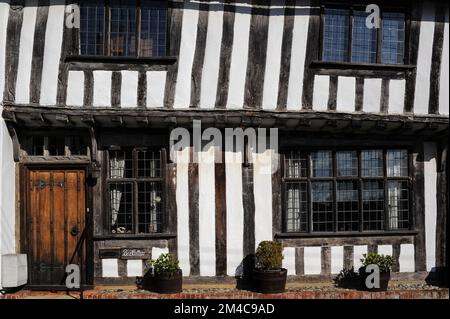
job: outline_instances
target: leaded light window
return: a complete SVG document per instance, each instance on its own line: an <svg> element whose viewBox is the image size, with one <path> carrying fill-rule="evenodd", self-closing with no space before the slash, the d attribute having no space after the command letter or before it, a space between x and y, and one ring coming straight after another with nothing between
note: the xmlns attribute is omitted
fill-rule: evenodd
<svg viewBox="0 0 450 319"><path fill-rule="evenodd" d="M283 182L285 222L285 232L294 232L317 233L404 230L411 228L410 204L411 200L410 189L409 155L406 149L370 149L348 150L324 150L309 151L292 150L284 154L284 171Z"/></svg>

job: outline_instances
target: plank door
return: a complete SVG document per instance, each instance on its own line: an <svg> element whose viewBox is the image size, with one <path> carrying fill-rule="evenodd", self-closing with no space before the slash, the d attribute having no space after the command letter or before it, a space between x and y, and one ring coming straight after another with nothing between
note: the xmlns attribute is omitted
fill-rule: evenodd
<svg viewBox="0 0 450 319"><path fill-rule="evenodd" d="M85 240L81 243L82 234L85 227L85 214L86 210L85 197L85 172L81 170L29 170L27 217L29 266L29 286L65 286L65 267L69 264L76 264L85 263ZM77 246L79 249L81 256L77 253ZM82 265L82 270L86 269L85 265Z"/></svg>

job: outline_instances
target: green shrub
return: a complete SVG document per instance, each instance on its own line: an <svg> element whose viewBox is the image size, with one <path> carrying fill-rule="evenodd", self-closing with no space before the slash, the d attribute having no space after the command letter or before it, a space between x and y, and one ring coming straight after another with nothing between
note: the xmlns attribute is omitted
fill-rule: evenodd
<svg viewBox="0 0 450 319"><path fill-rule="evenodd" d="M151 260L150 264L153 266L155 274L170 273L174 273L178 272L179 268L179 261L176 259L172 258L172 256L168 253L164 254L162 254L155 260Z"/></svg>
<svg viewBox="0 0 450 319"><path fill-rule="evenodd" d="M371 264L375 264L379 266L380 272L390 272L391 268L394 263L394 259L392 256L379 254L375 253L371 253L367 254L364 254L363 257L365 258L361 258L362 265L365 267Z"/></svg>
<svg viewBox="0 0 450 319"><path fill-rule="evenodd" d="M359 287L360 282L360 278L358 273L354 271L354 270L353 266L351 269L345 269L341 270L339 274L333 279L336 287L347 288L354 288Z"/></svg>
<svg viewBox="0 0 450 319"><path fill-rule="evenodd" d="M282 268L283 253L283 248L281 242L271 241L262 241L258 246L256 253L256 258L257 268L264 270L278 270Z"/></svg>

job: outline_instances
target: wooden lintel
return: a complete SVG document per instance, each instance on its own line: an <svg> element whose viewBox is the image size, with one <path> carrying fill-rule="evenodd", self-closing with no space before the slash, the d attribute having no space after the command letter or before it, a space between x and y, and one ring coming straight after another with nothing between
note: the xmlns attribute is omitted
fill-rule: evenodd
<svg viewBox="0 0 450 319"><path fill-rule="evenodd" d="M119 123L120 126L123 126L123 117L121 116L114 116L112 117L111 118L111 122L115 123Z"/></svg>
<svg viewBox="0 0 450 319"><path fill-rule="evenodd" d="M81 119L82 122L89 125L95 125L95 120L94 116L90 115L86 115L88 116L82 116Z"/></svg>

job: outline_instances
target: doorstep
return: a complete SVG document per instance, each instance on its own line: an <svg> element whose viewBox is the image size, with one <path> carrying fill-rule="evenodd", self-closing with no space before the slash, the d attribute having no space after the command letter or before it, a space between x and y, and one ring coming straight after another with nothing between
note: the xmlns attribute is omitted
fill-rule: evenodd
<svg viewBox="0 0 450 319"><path fill-rule="evenodd" d="M164 295L137 289L135 286L98 286L91 290L84 291L83 296L84 299L449 299L449 289L430 286L422 282L410 281L407 282L401 281L391 282L388 291L382 292L371 292L349 289L335 288L332 282L325 283L321 282L316 283L290 282L287 283L286 292L277 294L263 294L242 290L237 290L235 286L227 283L217 284L199 284L191 283L183 285L183 292L175 294ZM0 299L80 299L80 293L75 291L67 292L63 291L55 292L21 290L19 292L2 296L0 294Z"/></svg>

